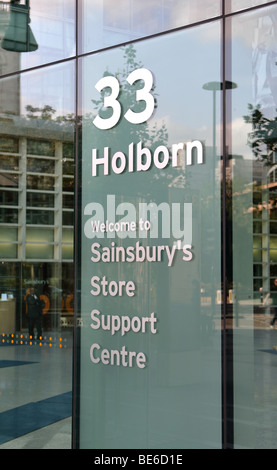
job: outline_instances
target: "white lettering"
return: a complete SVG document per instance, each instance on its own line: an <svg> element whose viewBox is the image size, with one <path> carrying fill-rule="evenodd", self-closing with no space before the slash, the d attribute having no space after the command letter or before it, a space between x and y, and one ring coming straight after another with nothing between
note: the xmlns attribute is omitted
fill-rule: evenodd
<svg viewBox="0 0 277 470"><path fill-rule="evenodd" d="M141 352L137 353L132 351L128 352L125 346L122 347L121 350L115 350L101 349L101 345L94 343L90 349L90 357L91 361L95 364L101 363L105 365L111 365L127 367L132 367L136 366L141 369L144 369L146 366L146 358L145 354Z"/></svg>
<svg viewBox="0 0 277 470"><path fill-rule="evenodd" d="M97 276L93 276L91 279L91 285L93 288L90 293L95 296L102 294L105 296L123 296L125 292L129 298L135 296L135 285L133 281L108 281L105 276L101 279Z"/></svg>
<svg viewBox="0 0 277 470"><path fill-rule="evenodd" d="M150 168L151 162L151 152L150 150L146 148L142 148L142 142L138 142L140 143L137 146L137 171L146 171ZM147 158L145 162L143 162L144 158L143 157Z"/></svg>
<svg viewBox="0 0 277 470"><path fill-rule="evenodd" d="M121 316L117 315L107 315L101 314L99 310L95 309L91 311L91 318L92 322L90 326L93 330L97 330L101 328L106 331L110 331L112 336L119 332L120 332L121 336L125 336L128 332L132 332L139 333L137 332L146 333L148 329L151 334L156 334L157 332L156 326L157 320L154 311L147 318L146 316L140 317L136 316L132 317L124 315Z"/></svg>
<svg viewBox="0 0 277 470"><path fill-rule="evenodd" d="M105 147L104 150L104 155L102 158L98 158L97 153L97 149L93 149L92 152L92 176L96 176L97 175L97 171L96 167L99 165L104 165L104 175L108 175L109 173L109 147Z"/></svg>
<svg viewBox="0 0 277 470"><path fill-rule="evenodd" d="M163 169L164 168L168 165L169 161L169 153L168 149L164 146L158 146L154 152L154 158L153 156L154 161L154 165L159 169ZM161 161L159 160L159 156L162 152L163 156L163 161Z"/></svg>
<svg viewBox="0 0 277 470"><path fill-rule="evenodd" d="M91 246L91 261L96 263L100 261L107 263L123 263L142 262L146 261L151 262L161 262L167 259L168 266L171 267L175 259L177 251L182 249L182 244L180 240L177 243L178 250L176 244L171 247L164 245L142 246L138 240L134 246L122 247L124 246L116 246L114 242L111 243L111 247L103 247L98 243L93 243ZM183 245L183 261L191 261L192 257L192 245ZM118 290L114 288L115 296L122 289L123 285L118 286ZM130 283L129 288L129 293L132 292L133 287ZM95 279L92 286L95 287Z"/></svg>
<svg viewBox="0 0 277 470"><path fill-rule="evenodd" d="M112 169L115 174L120 174L125 170L126 166L126 157L123 152L116 152L113 157L112 160ZM119 161L119 165L117 165L117 161Z"/></svg>
<svg viewBox="0 0 277 470"><path fill-rule="evenodd" d="M152 151L148 148L143 146L141 140L136 146L131 142L128 147L128 155L126 155L121 151L116 152L110 157L110 147L104 147L103 152L103 156L99 156L100 151L96 149L92 149L92 177L98 176L98 172L97 170L103 167L103 172L104 176L109 175L110 169L116 174L121 174L125 171L131 172L138 171L148 171L153 164L158 169L165 169L171 162L172 168L180 166L180 162L178 158L178 151L184 151L186 155L185 160L188 166L192 165L193 154L197 154L195 159L197 164L204 164L204 153L203 144L197 140L192 142L173 144L171 150L171 156L168 148L162 145L155 148L152 156Z"/></svg>
<svg viewBox="0 0 277 470"><path fill-rule="evenodd" d="M183 260L186 261L191 261L193 256L192 251L191 253L192 247L191 245L185 245L183 248L183 255L184 253Z"/></svg>
<svg viewBox="0 0 277 470"><path fill-rule="evenodd" d="M199 164L203 164L203 147L201 142L199 141L192 141L194 142L189 142L186 144L187 156L187 165L192 165L192 153L193 149L197 149L197 163Z"/></svg>

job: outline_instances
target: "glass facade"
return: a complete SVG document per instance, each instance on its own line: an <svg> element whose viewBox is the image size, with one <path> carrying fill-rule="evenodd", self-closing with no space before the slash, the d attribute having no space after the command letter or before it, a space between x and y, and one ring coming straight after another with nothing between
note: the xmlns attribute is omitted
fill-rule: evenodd
<svg viewBox="0 0 277 470"><path fill-rule="evenodd" d="M80 446L98 448L159 448L164 441L174 448L195 448L199 444L216 447L221 445L221 352L220 305L209 303L201 308L200 285L208 298L221 289L220 258L220 156L213 144L213 133L203 129L204 123L209 122L211 114L211 96L203 87L211 76L220 81L220 25L218 21L200 27L197 31L188 29L152 39L150 54L148 41L84 58L80 65L83 92L82 99L82 207L83 221L81 290L80 373ZM123 119L108 133L91 125L94 105L99 110L97 91L93 94L90 84L112 71L112 63L122 83L121 102L124 111L134 104L135 96L124 82L124 75L139 63L141 70L149 70L155 77L156 112L151 120L141 126ZM134 166L131 172L114 169L106 176L99 167L99 174L93 178L90 171L91 149L97 149L98 159L102 158L104 148L109 148L110 157L120 151L131 160L130 144L139 163L139 153L156 155L156 149L160 150L159 159L147 170L145 158L142 171ZM124 233L116 235L112 232L94 234L89 225L99 221L98 206L102 206L109 221L114 207L116 212L125 216L124 220L141 224L139 232ZM201 165L194 154L194 164L189 166L187 152L180 150L178 166L161 164L167 151L182 142L190 142L192 135L205 143L205 160ZM111 361L98 365L100 347L105 351L135 350L147 357L146 370L129 363L128 368L107 366ZM115 296L113 291L98 293L98 285L104 278L112 284L116 281L134 282L135 292ZM98 321L101 317L112 323L123 317L127 332L114 334L108 326L98 328ZM186 67L179 66L173 86L168 86L178 57L190 50L191 54ZM173 261L164 255L161 260L158 252L164 248L173 255L175 246L182 246L183 256L175 254ZM103 256L112 249L120 249L120 258L107 264ZM139 322L152 316L158 327L145 330ZM200 233L211 233L210 247ZM88 354L91 344L95 345L92 362ZM102 423L103 412L109 415L109 423ZM152 224L152 228L147 232L142 225ZM211 413L203 413L204 402ZM115 216L115 223L120 223L123 218ZM199 62L203 68L203 74L198 73ZM191 428L192 415L197 424ZM159 56L159 50L163 50L163 61ZM130 427L140 431L135 433L129 431ZM134 259L127 255L133 250ZM208 266L213 275L207 275ZM120 437L115 431L121 428ZM132 321L133 328L126 326Z"/></svg>
<svg viewBox="0 0 277 470"><path fill-rule="evenodd" d="M80 6L79 15L81 26L79 37L80 51L84 53L94 50L100 49L158 33L174 29L203 20L209 19L220 15L221 11L221 2L212 0L189 0L185 1L179 0L152 0L148 2L136 0L120 0L116 3L112 0L99 0L92 2L89 0L83 0Z"/></svg>
<svg viewBox="0 0 277 470"><path fill-rule="evenodd" d="M66 430L63 446L71 448L72 384L72 346L74 275L73 263L75 138L74 131L76 61L63 59L75 56L75 2L55 2L50 9L47 2L22 2L0 2L1 35L0 126L0 147L1 159L0 182L0 280L0 331L1 339L0 448L18 447L45 447L49 439L40 437L44 426L58 426L60 431ZM29 26L38 45L38 50L19 52L26 46ZM51 62L57 63L42 68L38 66ZM21 27L27 31L27 35L21 35ZM22 445L25 435L30 437Z"/></svg>
<svg viewBox="0 0 277 470"><path fill-rule="evenodd" d="M277 407L275 369L277 342L275 319L277 278L276 149L277 72L276 1L180 0L55 0L14 0L0 2L0 369L0 449L15 448L166 449L213 448L276 448L276 419Z"/></svg>
<svg viewBox="0 0 277 470"><path fill-rule="evenodd" d="M275 314L276 238L275 220L276 192L275 140L276 124L276 63L274 59L276 55L276 6L269 6L261 10L239 15L228 20L228 26L232 34L232 54L230 58L232 65L231 79L238 83L238 92L233 94L231 111L232 115L232 125L229 142L232 155L229 166L233 189L232 205L233 231L233 282L235 306L233 321L233 345L234 389L236 393L234 401L234 442L236 446L250 446L256 448L273 447L274 419L276 404L271 392L274 388L275 331L270 329L272 320ZM273 434L267 434L270 428Z"/></svg>

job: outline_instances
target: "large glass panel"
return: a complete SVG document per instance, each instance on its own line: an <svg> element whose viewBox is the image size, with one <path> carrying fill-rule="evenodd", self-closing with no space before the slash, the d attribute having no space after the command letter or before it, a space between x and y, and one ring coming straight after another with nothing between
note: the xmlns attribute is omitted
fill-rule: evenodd
<svg viewBox="0 0 277 470"><path fill-rule="evenodd" d="M46 0L11 0L0 3L0 59L1 75L71 57L75 54L75 0L58 0L50 3Z"/></svg>
<svg viewBox="0 0 277 470"><path fill-rule="evenodd" d="M234 312L233 323L234 369L234 439L235 447L250 448L275 448L277 401L275 392L276 386L276 348L277 342L276 329L269 328L276 308L276 215L276 143L277 73L276 63L277 53L277 32L276 28L277 6L246 14L241 14L232 20L232 78L237 84L237 88L232 95L232 138L229 143L230 159L230 175L232 175L233 197L232 203L233 233L233 285Z"/></svg>
<svg viewBox="0 0 277 470"><path fill-rule="evenodd" d="M270 0L225 0L226 7L226 13L230 13L238 11L257 6L269 3L272 1Z"/></svg>
<svg viewBox="0 0 277 470"><path fill-rule="evenodd" d="M92 2L89 0L83 0L77 3L80 9L79 17L81 22L80 29L80 52L87 52L122 43L138 38L180 27L200 21L218 16L221 12L221 0L119 0L115 2L114 0L97 0Z"/></svg>
<svg viewBox="0 0 277 470"><path fill-rule="evenodd" d="M63 211L73 212L73 184L70 191L63 191L63 176L70 171L71 182L74 165L74 126L72 122L75 100L74 96L75 62L66 63L19 75L18 79L8 78L0 80L0 90L5 99L1 104L0 121L0 151L1 155L0 194L0 365L1 372L0 389L0 448L71 448L72 331L73 267L73 226L66 223L63 228ZM48 432L47 425L54 425ZM57 440L57 436L63 437L61 441Z"/></svg>
<svg viewBox="0 0 277 470"><path fill-rule="evenodd" d="M79 210L82 217L81 260L81 311L78 330L80 335L80 368L77 372L80 379L80 420L77 424L81 448L221 448L221 300L220 171L219 107L220 93L220 22L210 24L84 58L80 63L82 91L80 110L82 117L82 200Z"/></svg>

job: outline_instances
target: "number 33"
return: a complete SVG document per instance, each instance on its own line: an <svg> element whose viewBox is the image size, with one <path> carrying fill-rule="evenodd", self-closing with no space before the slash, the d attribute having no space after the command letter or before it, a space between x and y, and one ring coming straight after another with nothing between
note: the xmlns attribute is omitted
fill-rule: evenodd
<svg viewBox="0 0 277 470"><path fill-rule="evenodd" d="M155 101L151 91L154 82L152 73L147 69L143 68L139 68L130 73L126 81L131 85L138 80L144 80L144 87L136 91L136 101L144 101L146 104L144 111L136 113L129 109L124 116L126 120L133 124L140 124L147 121L150 118L154 111L155 105ZM121 115L121 105L117 99L119 95L120 89L119 81L114 76L107 76L100 79L94 87L100 92L105 88L110 88L111 92L109 96L104 96L104 106L109 107L113 109L113 113L110 118L104 119L97 115L93 122L96 127L102 130L110 129L116 125L120 119Z"/></svg>

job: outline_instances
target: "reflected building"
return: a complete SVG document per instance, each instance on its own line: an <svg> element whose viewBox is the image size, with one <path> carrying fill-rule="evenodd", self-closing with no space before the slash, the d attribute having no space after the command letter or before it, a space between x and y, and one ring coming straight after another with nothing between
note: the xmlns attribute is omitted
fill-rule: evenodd
<svg viewBox="0 0 277 470"><path fill-rule="evenodd" d="M0 191L0 215L1 297L10 299L15 305L14 325L6 330L5 322L1 321L1 334L10 334L12 329L22 332L26 331L26 296L31 286L35 286L45 302L43 317L44 331L52 331L61 325L72 325L73 301L73 236L74 178L74 123L65 116L55 117L55 108L46 105L49 98L53 102L59 90L45 94L45 87L59 76L62 81L64 76L68 74L68 84L74 78L70 76L70 72L52 72L52 79L47 78L47 85L39 73L33 82L33 90L29 91L30 79L25 80L19 73L0 81L0 142L1 162ZM11 51L1 48L0 53L1 76L7 76L22 67L22 54L16 51ZM0 2L0 40L2 41L11 21L10 7L9 2ZM69 113L72 100L60 97ZM14 8L18 4L24 7L24 2L14 2ZM55 106L63 104L56 101Z"/></svg>
<svg viewBox="0 0 277 470"><path fill-rule="evenodd" d="M44 318L50 329L58 324L63 311L70 315L73 306L68 304L68 296L73 297L73 211L74 189L74 154L73 131L70 127L43 119L23 118L9 114L0 114L1 126L1 214L0 218L1 228L0 252L1 256L1 294L5 293L17 299L16 329L22 330L25 325L24 298L31 285L39 286L40 294L49 296L49 304ZM7 333L3 327L1 333ZM67 311L64 304L68 305ZM51 291L56 292L54 296Z"/></svg>

